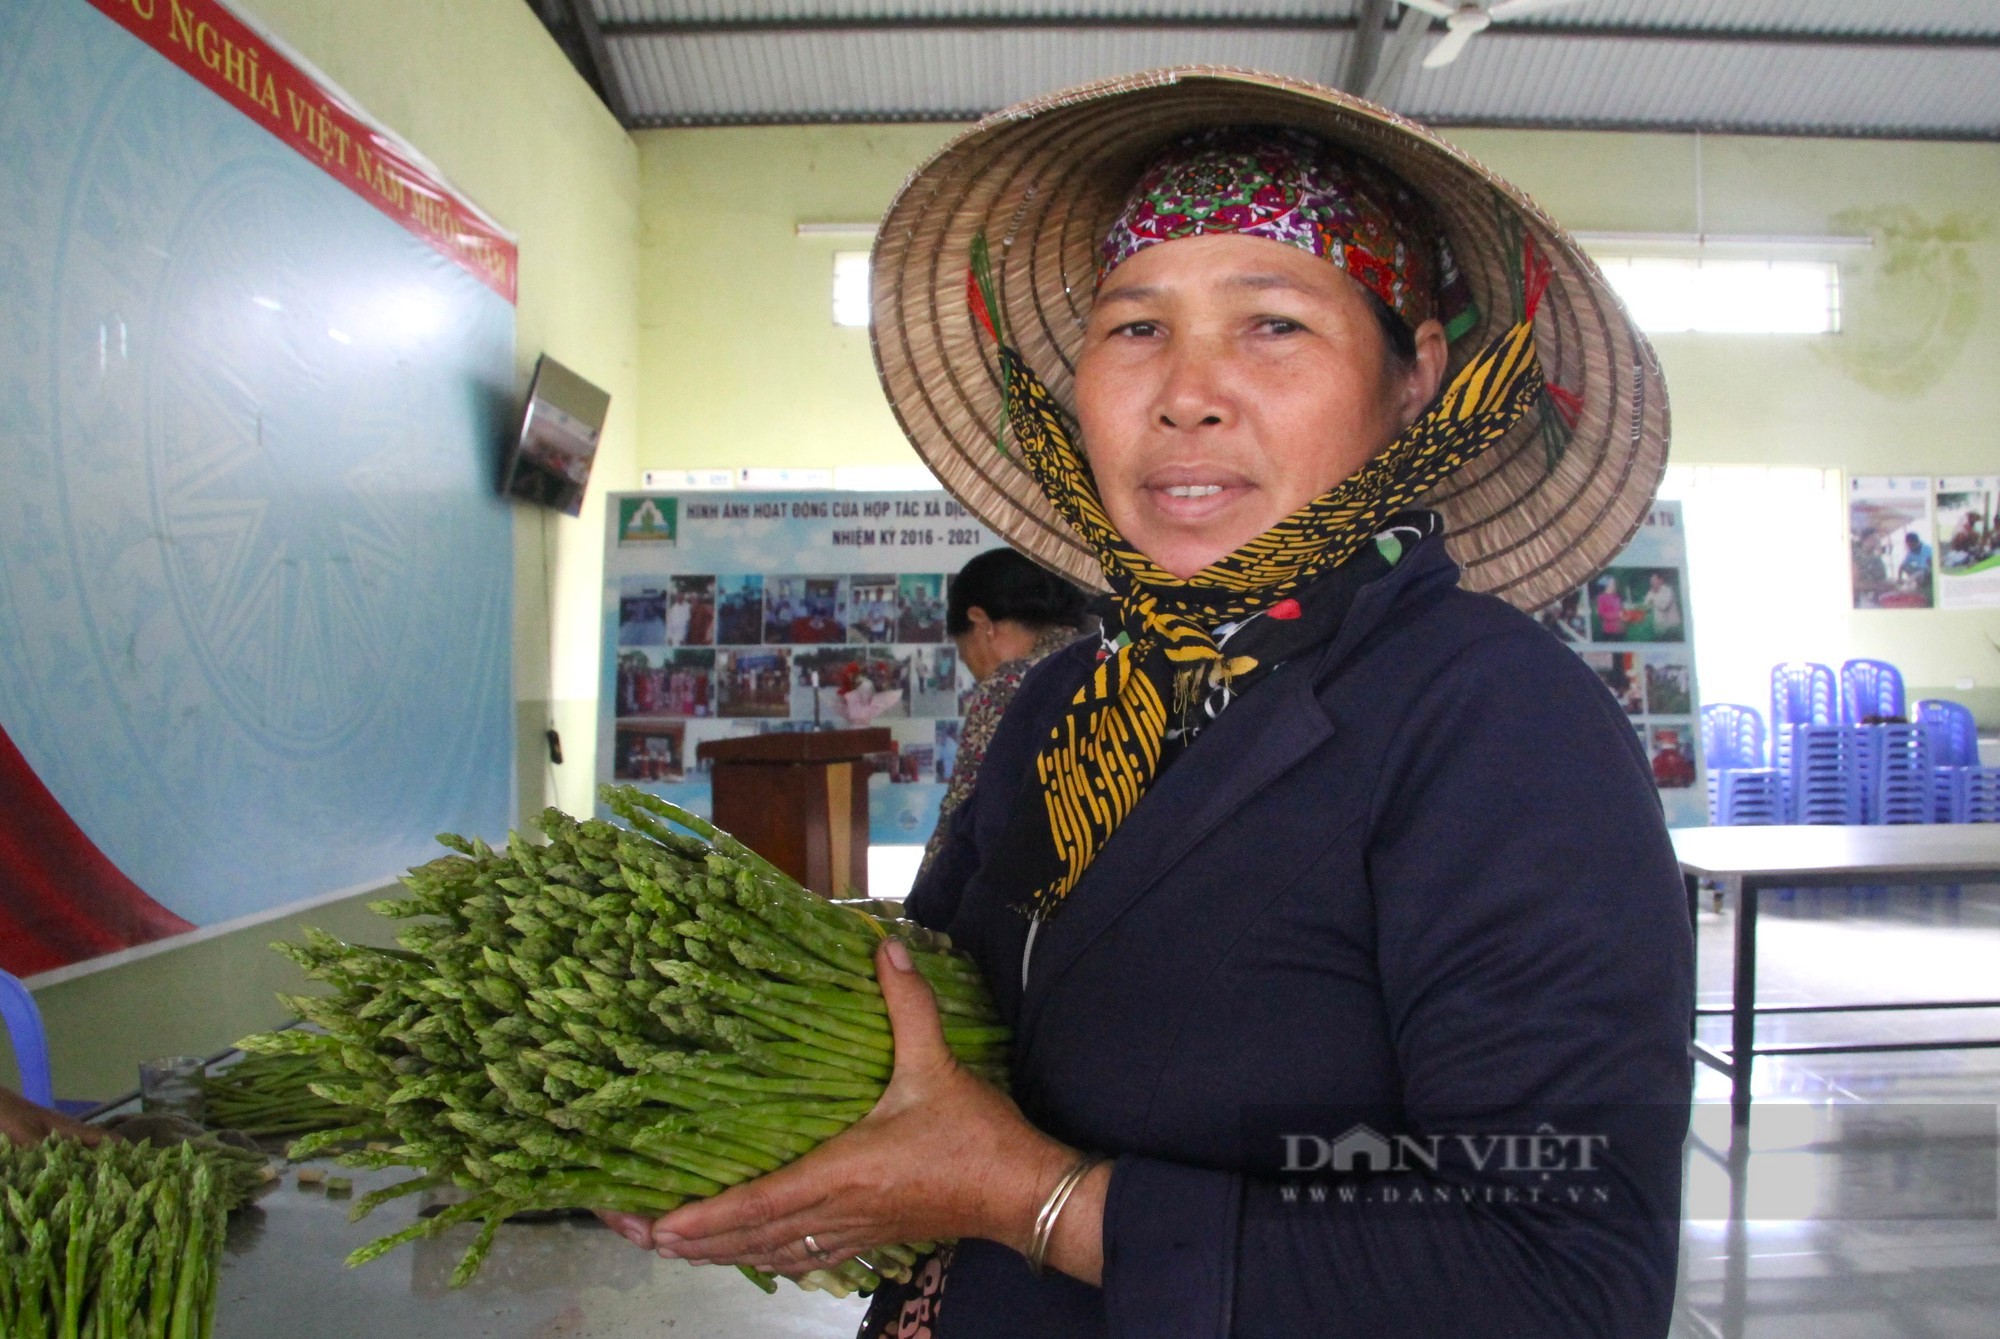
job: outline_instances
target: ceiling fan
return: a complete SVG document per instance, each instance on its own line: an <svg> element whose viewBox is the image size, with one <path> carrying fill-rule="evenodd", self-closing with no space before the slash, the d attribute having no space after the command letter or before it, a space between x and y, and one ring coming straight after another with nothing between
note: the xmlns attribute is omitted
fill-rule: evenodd
<svg viewBox="0 0 2000 1339"><path fill-rule="evenodd" d="M1436 69L1452 63L1471 40L1491 25L1576 1L1572 0L1463 0L1455 5L1441 0L1402 0L1407 10L1413 9L1446 21L1447 33L1430 50L1421 63L1425 69Z"/></svg>

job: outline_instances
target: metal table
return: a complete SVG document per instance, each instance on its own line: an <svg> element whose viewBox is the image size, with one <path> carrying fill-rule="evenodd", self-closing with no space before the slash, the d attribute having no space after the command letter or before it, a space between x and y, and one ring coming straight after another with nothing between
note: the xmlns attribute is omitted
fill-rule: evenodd
<svg viewBox="0 0 2000 1339"><path fill-rule="evenodd" d="M1697 914L1700 880L1709 878L1734 891L1737 913L1733 997L1727 1007L1697 1007L1695 1017L1729 1015L1732 1041L1726 1050L1692 1038L1692 1055L1731 1078L1732 1124L1748 1124L1753 1063L1758 1055L1806 1055L1960 1049L2000 1048L2000 1038L1882 1043L1756 1045L1757 1016L2000 1008L2000 1000L1915 1001L1891 1003L1760 1006L1756 1004L1757 919L1760 896L1764 889L2000 881L2000 825L1938 824L1934 825L1707 827L1675 830L1671 835L1686 886L1691 923Z"/></svg>
<svg viewBox="0 0 2000 1339"><path fill-rule="evenodd" d="M853 1339L866 1302L800 1291L787 1282L769 1297L732 1269L661 1260L588 1219L504 1225L482 1272L464 1289L451 1289L448 1278L476 1231L474 1223L453 1227L436 1239L405 1246L352 1271L342 1261L354 1247L413 1222L423 1200L415 1196L392 1202L358 1225L346 1221L351 1200L300 1187L289 1168L282 1184L232 1217L219 1286L215 1339L677 1339ZM355 1196L411 1174L406 1171L348 1171L323 1162L311 1164L355 1179Z"/></svg>
<svg viewBox="0 0 2000 1339"><path fill-rule="evenodd" d="M415 1174L412 1169L346 1169L325 1158L304 1164L354 1181L353 1194L339 1197L298 1183L297 1167L273 1157L283 1180L230 1218L218 1288L215 1339L656 1339L736 1339L853 1339L866 1308L866 1299L805 1292L786 1282L768 1297L731 1267L701 1267L651 1256L586 1216L502 1225L482 1272L462 1290L449 1287L449 1278L478 1226L463 1223L351 1271L343 1261L354 1248L413 1223L424 1208L442 1202L436 1194L395 1199L357 1225L347 1220L354 1198ZM140 1110L134 1092L96 1108L90 1119ZM223 1068L241 1053L229 1049L210 1060ZM278 1138L266 1147L281 1150L288 1141Z"/></svg>

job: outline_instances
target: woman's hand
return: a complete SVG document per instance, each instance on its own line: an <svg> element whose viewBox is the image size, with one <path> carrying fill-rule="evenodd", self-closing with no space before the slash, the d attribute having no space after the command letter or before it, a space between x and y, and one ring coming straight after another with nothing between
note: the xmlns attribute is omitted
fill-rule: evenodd
<svg viewBox="0 0 2000 1339"><path fill-rule="evenodd" d="M947 1046L933 996L899 940L880 946L875 962L895 1041L892 1081L873 1110L853 1126L785 1168L668 1214L642 1234L643 1220L627 1215L605 1215L606 1222L635 1241L654 1246L662 1256L702 1263L746 1264L771 1272L799 1275L885 1244L979 1236L1025 1251L1039 1207L1078 1153L1034 1129L1009 1098L959 1065ZM809 1233L821 1252L816 1256L804 1243Z"/></svg>
<svg viewBox="0 0 2000 1339"><path fill-rule="evenodd" d="M4 1087L0 1087L0 1137L19 1146L32 1145L53 1134L75 1138L87 1144L96 1144L104 1138L104 1132L33 1103Z"/></svg>

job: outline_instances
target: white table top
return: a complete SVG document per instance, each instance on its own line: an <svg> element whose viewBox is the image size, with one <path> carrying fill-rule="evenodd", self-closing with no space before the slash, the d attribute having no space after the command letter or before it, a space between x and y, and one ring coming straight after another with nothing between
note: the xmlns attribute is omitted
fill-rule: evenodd
<svg viewBox="0 0 2000 1339"><path fill-rule="evenodd" d="M1715 877L1758 876L1805 878L1812 875L1881 876L1886 883L1899 876L1924 875L2000 878L2000 824L1917 824L1854 826L1821 825L1682 828L1670 834L1683 873Z"/></svg>

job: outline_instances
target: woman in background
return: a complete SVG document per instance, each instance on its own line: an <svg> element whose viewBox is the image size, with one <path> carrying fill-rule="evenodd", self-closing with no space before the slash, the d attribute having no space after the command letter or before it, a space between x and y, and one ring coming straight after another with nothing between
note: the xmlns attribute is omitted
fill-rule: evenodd
<svg viewBox="0 0 2000 1339"><path fill-rule="evenodd" d="M1628 625L1625 606L1614 577L1606 576L1599 579L1595 608L1600 641L1625 640Z"/></svg>
<svg viewBox="0 0 2000 1339"><path fill-rule="evenodd" d="M921 873L928 870L941 846L950 815L972 791L987 744L1024 676L1034 665L1076 639L1083 632L1085 596L1080 589L1009 547L987 551L969 560L951 584L945 627L975 684L963 705L959 747L941 806L938 825L926 847Z"/></svg>

